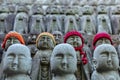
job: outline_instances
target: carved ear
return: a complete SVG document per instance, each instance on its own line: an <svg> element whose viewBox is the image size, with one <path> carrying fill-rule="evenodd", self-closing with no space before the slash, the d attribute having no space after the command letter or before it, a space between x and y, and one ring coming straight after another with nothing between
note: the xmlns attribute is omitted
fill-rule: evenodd
<svg viewBox="0 0 120 80"><path fill-rule="evenodd" d="M94 60L92 60L94 68L96 69L97 62L95 58L92 59Z"/></svg>

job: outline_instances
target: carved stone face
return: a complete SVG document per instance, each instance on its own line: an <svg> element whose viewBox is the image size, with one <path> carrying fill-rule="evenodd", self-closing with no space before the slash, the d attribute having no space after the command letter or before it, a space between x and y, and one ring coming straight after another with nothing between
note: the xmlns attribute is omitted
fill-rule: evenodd
<svg viewBox="0 0 120 80"><path fill-rule="evenodd" d="M99 45L98 48L97 46L94 52L94 57L96 69L98 71L102 71L100 72L104 71L102 72L112 70L117 70L119 66L118 54L117 53L115 48L113 48L115 47L109 44L101 44L103 45Z"/></svg>
<svg viewBox="0 0 120 80"><path fill-rule="evenodd" d="M29 48L28 48L25 46L21 44L14 44L10 46L6 52L5 56L3 60L3 69L4 73L9 74L14 74L18 73L23 74L28 74L30 72L31 68L31 56Z"/></svg>
<svg viewBox="0 0 120 80"><path fill-rule="evenodd" d="M54 31L53 33L54 39L55 37L56 44L59 44L63 42L63 34L59 31Z"/></svg>
<svg viewBox="0 0 120 80"><path fill-rule="evenodd" d="M70 36L67 40L66 42L69 44L70 44L74 47L78 47L82 45L82 41L80 37L78 36Z"/></svg>
<svg viewBox="0 0 120 80"><path fill-rule="evenodd" d="M5 46L5 50L7 50L9 46L13 44L20 43L20 42L17 38L13 37L10 37L6 42Z"/></svg>
<svg viewBox="0 0 120 80"><path fill-rule="evenodd" d="M52 49L54 46L53 40L51 39L52 38L46 35L42 36L41 36L38 42L38 45L39 49Z"/></svg>
<svg viewBox="0 0 120 80"><path fill-rule="evenodd" d="M106 38L102 38L98 40L95 45L96 46L103 44L111 44L110 40Z"/></svg>
<svg viewBox="0 0 120 80"><path fill-rule="evenodd" d="M60 44L56 46L53 51L50 62L51 62L51 69L53 72L54 73L59 75L64 74L69 74L74 73L77 69L77 62L76 53L73 47L69 44Z"/></svg>

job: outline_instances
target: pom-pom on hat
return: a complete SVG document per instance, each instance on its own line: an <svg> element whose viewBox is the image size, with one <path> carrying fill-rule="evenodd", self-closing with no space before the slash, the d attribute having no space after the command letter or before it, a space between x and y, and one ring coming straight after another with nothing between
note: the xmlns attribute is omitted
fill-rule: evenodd
<svg viewBox="0 0 120 80"><path fill-rule="evenodd" d="M111 37L108 33L104 32L99 32L101 33L98 33L94 36L93 41L93 47L95 50L96 46L95 45L98 40L102 38L108 38L106 39L110 40L110 41L113 46L113 43Z"/></svg>
<svg viewBox="0 0 120 80"><path fill-rule="evenodd" d="M47 32L43 32L39 34L36 40L36 46L38 46L38 42L41 36L49 36L53 41L54 45L56 45L56 42L53 35L51 33Z"/></svg>
<svg viewBox="0 0 120 80"><path fill-rule="evenodd" d="M22 36L22 35L15 31L11 31L7 34L6 35L2 44L2 47L4 50L6 42L10 37L14 37L18 39L19 40L21 44L25 44L24 40Z"/></svg>

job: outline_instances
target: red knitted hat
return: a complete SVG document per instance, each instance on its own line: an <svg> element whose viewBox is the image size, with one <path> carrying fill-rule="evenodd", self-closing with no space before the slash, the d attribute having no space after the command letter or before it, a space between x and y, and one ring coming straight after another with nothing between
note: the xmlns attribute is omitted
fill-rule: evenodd
<svg viewBox="0 0 120 80"><path fill-rule="evenodd" d="M97 33L94 37L93 40L93 44L94 50L96 46L95 45L98 40L102 38L106 38L110 40L110 41L113 46L113 43L111 37L108 33L104 32L99 32L101 33Z"/></svg>
<svg viewBox="0 0 120 80"><path fill-rule="evenodd" d="M21 44L25 44L24 40L22 36L22 35L17 32L13 31L11 31L7 34L6 35L2 44L2 47L4 50L6 42L10 37L14 37L18 39L19 40Z"/></svg>
<svg viewBox="0 0 120 80"><path fill-rule="evenodd" d="M82 34L77 31L73 30L74 31L71 31L67 33L66 34L64 37L64 43L66 43L67 39L71 36L79 36L80 37L82 41L82 45L79 47L74 47L76 51L79 51L82 56L83 54L81 61L82 59L83 64L85 65L88 61L86 57L86 53L83 51L82 50L82 49L84 45L84 40L82 36Z"/></svg>
<svg viewBox="0 0 120 80"><path fill-rule="evenodd" d="M84 44L84 40L81 33L77 31L73 30L67 33L66 34L64 37L64 43L66 43L67 39L71 36L79 36L81 38L82 42L82 46L79 47L83 48Z"/></svg>

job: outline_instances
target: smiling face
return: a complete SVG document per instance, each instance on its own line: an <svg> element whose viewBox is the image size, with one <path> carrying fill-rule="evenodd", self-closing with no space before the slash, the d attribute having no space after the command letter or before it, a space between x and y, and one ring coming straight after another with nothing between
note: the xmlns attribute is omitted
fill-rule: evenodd
<svg viewBox="0 0 120 80"><path fill-rule="evenodd" d="M74 47L78 47L82 45L82 41L80 37L78 36L71 36L67 39L66 43L70 44Z"/></svg>
<svg viewBox="0 0 120 80"><path fill-rule="evenodd" d="M62 74L60 73L65 74L69 74L74 73L77 69L77 62L76 53L74 49L71 45L67 44L60 44L56 46L53 51L50 62L51 62L51 70L54 72L52 73L58 74Z"/></svg>
<svg viewBox="0 0 120 80"><path fill-rule="evenodd" d="M117 53L115 49L112 45L108 44L103 44L97 47L96 48L94 52L94 58L96 62L96 69L99 71L104 71L102 70L106 71L110 70L114 70L118 69L119 65L119 62Z"/></svg>
<svg viewBox="0 0 120 80"><path fill-rule="evenodd" d="M8 74L23 73L23 74L26 73L27 74L29 70L30 72L31 66L31 58L29 49L25 46L20 44L14 44L10 46L7 51L3 60L3 69L4 73Z"/></svg>

